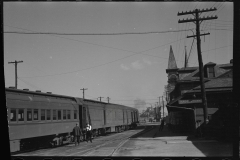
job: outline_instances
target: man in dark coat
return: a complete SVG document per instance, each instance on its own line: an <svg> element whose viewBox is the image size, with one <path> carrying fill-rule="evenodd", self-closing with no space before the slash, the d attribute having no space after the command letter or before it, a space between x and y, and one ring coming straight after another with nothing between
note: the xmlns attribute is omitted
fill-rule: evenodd
<svg viewBox="0 0 240 160"><path fill-rule="evenodd" d="M73 132L75 139L75 147L77 144L77 142L79 146L80 142L80 135L82 135L82 132L79 126L78 125L77 123L75 127L74 126Z"/></svg>

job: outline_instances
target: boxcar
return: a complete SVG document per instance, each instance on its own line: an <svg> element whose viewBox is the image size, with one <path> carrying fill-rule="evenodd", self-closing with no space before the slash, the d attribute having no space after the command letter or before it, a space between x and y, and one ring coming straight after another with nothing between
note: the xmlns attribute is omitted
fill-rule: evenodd
<svg viewBox="0 0 240 160"><path fill-rule="evenodd" d="M94 136L108 132L120 132L128 129L133 126L134 123L138 121L138 110L126 106L101 102L68 96L58 95L49 92L43 93L40 91L30 91L26 89L22 90L19 89L5 88L6 96L6 104L8 117L9 135L10 151L13 152L35 149L40 147L53 146L71 142L72 138L71 133L76 123L79 123L81 128L85 131L86 123L90 123L92 125Z"/></svg>

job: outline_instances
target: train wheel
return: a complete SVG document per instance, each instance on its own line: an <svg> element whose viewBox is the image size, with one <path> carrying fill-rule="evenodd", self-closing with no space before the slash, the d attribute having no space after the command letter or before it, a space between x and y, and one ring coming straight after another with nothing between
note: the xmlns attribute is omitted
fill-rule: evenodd
<svg viewBox="0 0 240 160"><path fill-rule="evenodd" d="M106 129L104 127L101 131L101 133L102 135L106 135Z"/></svg>

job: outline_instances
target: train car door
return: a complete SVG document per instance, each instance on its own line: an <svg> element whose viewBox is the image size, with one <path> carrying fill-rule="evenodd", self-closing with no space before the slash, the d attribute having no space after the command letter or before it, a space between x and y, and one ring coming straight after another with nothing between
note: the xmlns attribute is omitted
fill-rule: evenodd
<svg viewBox="0 0 240 160"><path fill-rule="evenodd" d="M106 125L106 110L104 108L103 112L104 120L104 125Z"/></svg>
<svg viewBox="0 0 240 160"><path fill-rule="evenodd" d="M80 128L85 128L86 122L86 107L81 105L79 105L79 120Z"/></svg>
<svg viewBox="0 0 240 160"><path fill-rule="evenodd" d="M133 112L131 112L131 119L133 123Z"/></svg>
<svg viewBox="0 0 240 160"><path fill-rule="evenodd" d="M136 121L135 116L135 111L133 111L133 117L134 123Z"/></svg>
<svg viewBox="0 0 240 160"><path fill-rule="evenodd" d="M129 123L128 120L128 113L126 109L126 113L127 125Z"/></svg>

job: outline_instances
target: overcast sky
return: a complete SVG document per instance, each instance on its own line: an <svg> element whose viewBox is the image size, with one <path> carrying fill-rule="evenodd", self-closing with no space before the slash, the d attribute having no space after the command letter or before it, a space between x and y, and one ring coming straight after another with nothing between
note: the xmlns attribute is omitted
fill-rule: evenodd
<svg viewBox="0 0 240 160"><path fill-rule="evenodd" d="M4 55L5 87L15 86L15 69L13 64L7 64L15 60L24 62L18 64L18 88L21 89L27 88L34 91L39 90L56 94L79 97L83 96L81 89L86 87L85 98L96 100L99 96L103 97L102 101L107 102L107 97L110 97L110 102L135 107L141 110L151 105L154 106L159 101L158 97L163 95L164 85L167 85L167 76L166 72L170 47L171 44L179 68L183 67L184 63L184 46L186 46L188 55L190 52L189 62L189 66L198 66L197 52L196 47L196 39L192 46L193 38L186 38L186 36L195 34L195 25L193 22L183 23L178 23L178 19L195 18L191 15L177 16L178 12L216 7L216 11L202 13L201 16L218 16L217 20L206 20L201 23L201 33L209 33L211 34L201 38L201 46L203 59L203 63L214 62L218 64L223 64L228 63L232 57L233 33L233 2L126 2L7 2L3 2L4 16L4 31L33 32L76 33L76 34L115 33L158 32L161 33L110 35L63 35L29 34L4 33Z"/></svg>

